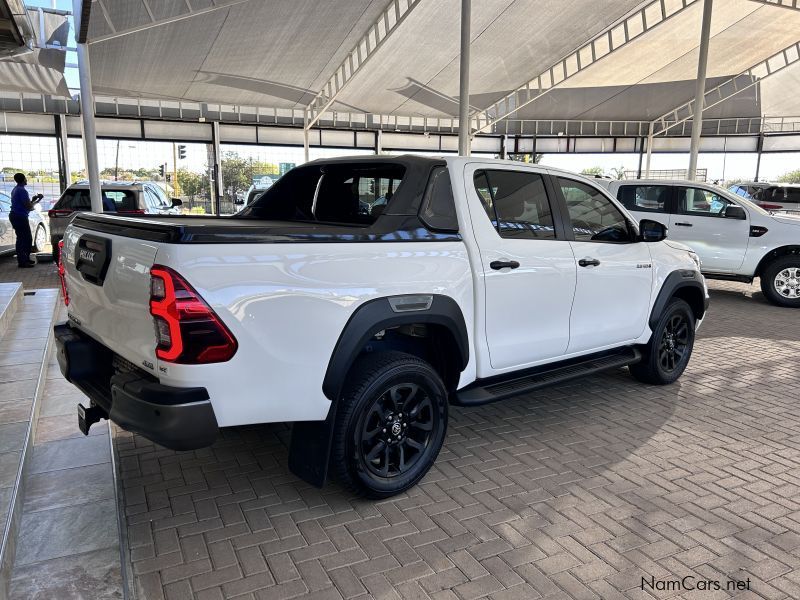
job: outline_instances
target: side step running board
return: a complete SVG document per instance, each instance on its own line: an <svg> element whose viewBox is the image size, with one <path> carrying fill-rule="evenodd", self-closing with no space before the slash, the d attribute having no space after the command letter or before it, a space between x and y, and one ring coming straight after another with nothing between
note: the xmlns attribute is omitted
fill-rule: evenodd
<svg viewBox="0 0 800 600"><path fill-rule="evenodd" d="M506 378L493 378L486 380L479 380L454 394L451 400L453 404L461 406L476 406L504 399L551 385L603 371L636 363L641 360L641 354L637 348L625 348L614 352L566 361L529 371L527 375L520 376L520 372L512 373Z"/></svg>

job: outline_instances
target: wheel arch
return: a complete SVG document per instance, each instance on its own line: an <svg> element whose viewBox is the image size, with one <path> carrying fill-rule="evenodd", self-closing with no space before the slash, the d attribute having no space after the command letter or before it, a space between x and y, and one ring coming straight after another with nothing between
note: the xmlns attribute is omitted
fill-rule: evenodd
<svg viewBox="0 0 800 600"><path fill-rule="evenodd" d="M754 275L760 277L767 266L770 263L774 260L789 255L798 255L800 258L800 245L784 245L769 251L761 258L755 270Z"/></svg>
<svg viewBox="0 0 800 600"><path fill-rule="evenodd" d="M701 274L697 271L683 269L673 272L666 278L657 297L650 314L649 322L650 328L654 329L671 299L676 297L682 299L688 303L696 320L703 318L708 306L708 300L706 296Z"/></svg>
<svg viewBox="0 0 800 600"><path fill-rule="evenodd" d="M416 325L424 325L431 333L426 338L443 345L444 355L451 358L452 362L449 367L456 369L459 376L469 363L469 342L466 323L459 305L449 296L427 294L431 299L428 309L400 311L393 307L391 301L402 296L376 298L359 306L349 319L341 333L328 364L322 387L324 395L334 403L338 398L347 375L360 354L370 346L370 342L379 332ZM442 371L443 365L433 364L446 383L452 375ZM412 354L420 355L412 347L400 349ZM390 344L386 349L398 349ZM382 344L375 344L377 351Z"/></svg>

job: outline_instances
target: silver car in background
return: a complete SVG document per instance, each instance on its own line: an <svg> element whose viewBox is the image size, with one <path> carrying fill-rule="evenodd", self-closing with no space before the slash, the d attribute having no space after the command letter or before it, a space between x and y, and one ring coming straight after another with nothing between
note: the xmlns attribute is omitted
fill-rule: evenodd
<svg viewBox="0 0 800 600"><path fill-rule="evenodd" d="M7 193L0 191L0 255L15 252L16 237L9 219L11 207L11 198ZM48 235L46 222L39 210L34 209L29 214L29 221L33 242L32 252L40 252L44 251Z"/></svg>
<svg viewBox="0 0 800 600"><path fill-rule="evenodd" d="M101 185L104 212L113 212L123 215L150 214L172 215L180 214L181 199L169 198L160 186L152 182L103 182ZM58 242L63 238L64 230L78 212L91 212L89 183L80 182L69 186L48 212L51 239L54 260L58 261Z"/></svg>

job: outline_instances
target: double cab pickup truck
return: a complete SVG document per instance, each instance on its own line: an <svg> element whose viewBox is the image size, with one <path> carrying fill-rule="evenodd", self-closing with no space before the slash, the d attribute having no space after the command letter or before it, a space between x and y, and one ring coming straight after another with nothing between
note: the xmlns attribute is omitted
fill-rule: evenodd
<svg viewBox="0 0 800 600"><path fill-rule="evenodd" d="M318 160L293 169L234 217L125 216L82 213L65 229L60 270L69 320L54 327L59 361L63 375L89 397L89 406L79 406L79 425L84 432L102 417L171 449L192 450L212 444L222 427L277 422L293 422L288 465L296 475L320 487L331 474L356 494L381 499L415 486L433 464L446 436L449 405L474 406L522 394L556 382L624 366L641 382L669 385L682 374L690 358L696 329L707 311L708 294L697 256L685 246L666 240L666 227L654 221L636 221L607 191L579 175L535 165L466 157L379 157Z"/></svg>

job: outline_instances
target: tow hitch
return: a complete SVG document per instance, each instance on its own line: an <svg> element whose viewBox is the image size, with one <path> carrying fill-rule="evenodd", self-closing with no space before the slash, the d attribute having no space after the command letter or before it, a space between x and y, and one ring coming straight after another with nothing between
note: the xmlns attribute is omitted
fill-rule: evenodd
<svg viewBox="0 0 800 600"><path fill-rule="evenodd" d="M89 433L90 427L104 418L108 416L102 408L98 406L91 406L88 408L79 403L77 407L78 411L78 423L80 431L88 437Z"/></svg>

